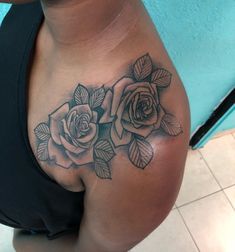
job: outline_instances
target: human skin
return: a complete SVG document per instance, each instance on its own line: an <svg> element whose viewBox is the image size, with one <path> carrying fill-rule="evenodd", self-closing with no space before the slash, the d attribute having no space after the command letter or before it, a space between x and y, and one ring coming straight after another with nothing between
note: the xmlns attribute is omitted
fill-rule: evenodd
<svg viewBox="0 0 235 252"><path fill-rule="evenodd" d="M143 6L139 1L123 1L101 1L97 4L96 0L78 1L41 1L45 15L45 19L38 38L38 50L41 54L36 56L37 67L36 76L40 76L40 81L47 84L47 88L51 90L55 89L55 82L59 86L64 87L65 93L74 91L72 84L78 80L87 84L87 88L94 88L88 83L112 83L108 87L112 88L114 82L126 74L128 68L133 67L135 60L148 52L153 62L170 72L172 76L170 86L161 94L161 102L164 106L178 121L183 132L175 136L162 133L148 138L154 154L150 163L143 169L139 169L132 165L127 153L115 149L117 155L112 162L113 175L110 181L98 178L96 174L83 167L77 171L78 178L83 181L86 190L85 203L85 212L80 229L79 238L75 235L65 237L51 242L41 235L29 236L15 233L14 244L16 251L50 251L71 251L88 252L92 251L103 252L124 252L131 248L143 239L165 219L172 207L178 194L182 179L188 144L190 123L187 97L179 77L156 31ZM63 180L65 172L70 171L58 167L57 173L52 175L72 190L76 192L76 185L72 178L67 175L67 181ZM42 121L35 117L35 125L30 128L32 138L34 128ZM66 96L58 102L62 104L67 101ZM118 19L120 12L124 18ZM59 107L51 104L54 110ZM46 59L46 55L54 56ZM22 1L15 1L15 3L22 3ZM61 78L66 84L61 83ZM57 60L63 58L63 62ZM101 87L97 84L95 88ZM54 73L53 77L49 73ZM60 244L64 244L64 249Z"/></svg>

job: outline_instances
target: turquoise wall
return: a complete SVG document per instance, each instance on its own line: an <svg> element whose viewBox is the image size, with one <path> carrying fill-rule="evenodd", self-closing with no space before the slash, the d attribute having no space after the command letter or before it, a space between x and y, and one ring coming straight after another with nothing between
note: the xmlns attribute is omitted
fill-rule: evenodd
<svg viewBox="0 0 235 252"><path fill-rule="evenodd" d="M0 3L0 24L2 20L5 15L9 9L11 5L9 4L4 4Z"/></svg>
<svg viewBox="0 0 235 252"><path fill-rule="evenodd" d="M235 85L235 0L143 0L144 3L158 30L168 52L178 71L185 86L189 98L192 117L192 132L206 120L220 101ZM229 116L220 126L220 130L235 128L235 123L234 116ZM4 16L10 5L0 4L0 20Z"/></svg>
<svg viewBox="0 0 235 252"><path fill-rule="evenodd" d="M157 27L161 37L182 79L189 97L192 117L192 132L207 119L219 102L235 85L235 0L182 0L178 1L174 0L144 0L145 4L151 16L153 21ZM226 119L219 129L223 130L231 128L235 128L235 123L234 116Z"/></svg>

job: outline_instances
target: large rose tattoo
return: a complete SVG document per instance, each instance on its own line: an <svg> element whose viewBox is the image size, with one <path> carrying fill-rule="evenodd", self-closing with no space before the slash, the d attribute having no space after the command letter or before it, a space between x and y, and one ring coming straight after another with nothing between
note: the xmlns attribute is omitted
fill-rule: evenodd
<svg viewBox="0 0 235 252"><path fill-rule="evenodd" d="M93 144L97 139L98 134L97 119L97 112L91 110L90 106L87 104L82 104L69 108L69 103L65 103L55 111L49 115L49 124L42 123L35 129L35 133L39 139L46 141L39 145L38 152L40 159L43 160L47 159L54 160L56 164L60 166L65 168L69 168L73 163L77 165L81 165L93 162ZM47 151L42 147L47 143Z"/></svg>
<svg viewBox="0 0 235 252"><path fill-rule="evenodd" d="M98 123L111 123L111 138L115 148L124 145L129 145L129 150L128 155L131 162L138 168L145 168L150 162L153 156L153 148L146 139L152 132L161 128L167 133L171 135L178 135L182 131L179 123L173 115L165 113L160 103L159 94L159 89L169 87L171 80L171 74L166 70L161 68L153 69L153 65L150 56L147 54L137 60L133 66L133 77L123 77L110 89L106 93L102 106L104 113Z"/></svg>
<svg viewBox="0 0 235 252"><path fill-rule="evenodd" d="M69 109L69 105L70 104L66 103L49 116L49 126L51 134L48 144L48 152L50 159L54 159L57 164L68 169L72 163L79 165L81 165L93 162L93 145L96 140L98 135L97 116L97 112L91 110L90 106L87 104L82 104L74 106L72 109Z"/></svg>
<svg viewBox="0 0 235 252"><path fill-rule="evenodd" d="M94 161L94 156L99 156L100 152L98 151L94 152L94 147L98 137L99 129L97 121L98 121L98 113L94 110L100 106L104 98L105 92L103 87L98 89L93 92L89 93L88 89L83 85L79 84L74 92L72 101L65 103L49 115L48 123L40 123L35 129L35 134L40 142L37 149L38 158L42 161L46 161L50 160L55 162L58 165L64 168L68 168L73 164L78 166L95 162ZM99 146L100 142L98 142Z"/></svg>
<svg viewBox="0 0 235 252"><path fill-rule="evenodd" d="M128 146L128 157L134 166L143 169L150 163L153 157L153 148L149 142L149 138L154 131L164 131L167 135L176 136L182 132L181 126L177 119L172 114L165 112L160 101L161 89L166 88L171 84L171 73L162 68L155 68L153 64L150 56L147 54L137 59L133 65L128 77L124 76L113 85L111 89L105 89L103 86L97 89L88 89L79 83L73 94L73 98L70 102L66 102L49 115L49 119L47 123L41 123L36 127L34 131L37 138L37 156L40 161L50 161L64 168L70 168L73 164L73 167L78 168L82 165L91 164L97 176L101 178L111 179L111 171L109 163L115 155L114 149L118 149L122 146Z"/></svg>
<svg viewBox="0 0 235 252"><path fill-rule="evenodd" d="M136 134L145 138L154 130L159 129L161 120L164 114L164 112L159 102L158 93L156 86L157 85L146 82L137 82L130 78L124 77L115 84L113 88L113 91L109 90L107 91L102 107L105 111L104 114L100 120L100 124L101 123L113 122L111 129L111 137L115 146L126 145L131 141L132 133Z"/></svg>

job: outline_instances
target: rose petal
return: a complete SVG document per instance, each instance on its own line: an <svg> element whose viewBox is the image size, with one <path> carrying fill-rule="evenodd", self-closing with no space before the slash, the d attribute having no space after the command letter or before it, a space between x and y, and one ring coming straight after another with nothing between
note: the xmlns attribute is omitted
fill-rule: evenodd
<svg viewBox="0 0 235 252"><path fill-rule="evenodd" d="M75 106L70 110L67 118L69 118L70 114L74 112L75 110L77 115L78 113L78 115L86 113L87 114L91 117L92 117L92 112L90 106L87 104L80 104L82 105L77 105Z"/></svg>
<svg viewBox="0 0 235 252"><path fill-rule="evenodd" d="M135 124L140 125L153 125L157 123L158 119L158 114L157 110L155 106L153 106L153 110L155 111L152 112L152 116L144 119L143 120L139 120L135 119L134 122L135 120Z"/></svg>
<svg viewBox="0 0 235 252"><path fill-rule="evenodd" d="M67 127L66 126L67 130L70 125L73 119L76 114L76 111L72 111L74 112L68 114L66 120L63 121L66 121Z"/></svg>
<svg viewBox="0 0 235 252"><path fill-rule="evenodd" d="M61 144L60 141L59 135L61 132L62 128L61 121L67 114L69 110L69 103L65 103L56 110L49 115L49 122L50 130L52 138L57 144Z"/></svg>
<svg viewBox="0 0 235 252"><path fill-rule="evenodd" d="M83 150L84 152L84 148L79 147L79 146L77 147L71 144L61 135L60 134L60 138L61 142L65 149L73 153L78 154L82 152Z"/></svg>
<svg viewBox="0 0 235 252"><path fill-rule="evenodd" d="M137 129L138 128L132 127L134 126L130 123L126 121L122 121L122 124L124 128L125 129L130 132L137 134L146 138L149 134L153 131L154 127L153 125L147 126L143 126Z"/></svg>
<svg viewBox="0 0 235 252"><path fill-rule="evenodd" d="M56 164L64 168L69 168L73 162L71 160L66 154L62 146L55 143L51 137L48 142L48 151L50 159L54 160Z"/></svg>
<svg viewBox="0 0 235 252"><path fill-rule="evenodd" d="M81 133L76 131L75 120L72 120L70 124L68 129L71 134L72 137L78 137L81 135L78 133ZM78 115L75 116L78 117Z"/></svg>
<svg viewBox="0 0 235 252"><path fill-rule="evenodd" d="M106 93L105 97L101 106L101 107L104 111L104 113L101 118L100 117L99 123L108 123L113 121L113 117L111 115L111 111L112 99L113 95L111 90L109 89Z"/></svg>
<svg viewBox="0 0 235 252"><path fill-rule="evenodd" d="M90 129L88 133L87 131L87 135L84 136L77 139L76 140L80 143L87 143L91 142L96 135L97 134L97 130L98 128L96 124L92 123L89 124Z"/></svg>
<svg viewBox="0 0 235 252"><path fill-rule="evenodd" d="M127 104L127 102L126 102L128 99L130 95L130 94L125 96L120 104L116 113L116 119L114 123L116 128L117 133L119 136L119 138L122 138L123 128L123 126L121 122L123 113L125 108L126 108Z"/></svg>
<svg viewBox="0 0 235 252"><path fill-rule="evenodd" d="M98 113L96 111L92 111L92 117L91 122L96 123L97 123L98 117Z"/></svg>
<svg viewBox="0 0 235 252"><path fill-rule="evenodd" d="M84 165L90 163L92 163L94 161L93 154L93 147L85 150L81 153L77 155L69 152L70 151L65 151L68 156L75 164L80 165Z"/></svg>
<svg viewBox="0 0 235 252"><path fill-rule="evenodd" d="M163 117L165 114L165 113L161 105L159 104L157 108L158 114L158 119L156 123L154 125L154 129L156 130L160 128L161 121Z"/></svg>
<svg viewBox="0 0 235 252"><path fill-rule="evenodd" d="M69 136L69 137L73 138L72 137L67 126L67 124L65 120L66 119L62 119L62 122L61 120L63 127L64 133L68 134ZM62 132L61 131L61 133L62 133Z"/></svg>
<svg viewBox="0 0 235 252"><path fill-rule="evenodd" d="M132 84L134 85L130 85L125 88L124 93L131 92L135 91L137 88L141 90L142 87L144 91L145 88L146 90L147 88L152 95L153 95L157 94L155 92L155 90L150 83L146 82L138 82L136 83Z"/></svg>
<svg viewBox="0 0 235 252"><path fill-rule="evenodd" d="M151 86L154 90L155 94L154 96L157 104L159 104L159 98L158 94L157 85L156 84L152 84L151 82Z"/></svg>
<svg viewBox="0 0 235 252"><path fill-rule="evenodd" d="M64 118L67 114L69 110L69 103L65 103L62 105L57 109L49 115L51 117L55 119L56 120L60 120Z"/></svg>
<svg viewBox="0 0 235 252"><path fill-rule="evenodd" d="M131 123L133 124L135 128L139 128L140 126L139 124L138 126L135 122L135 114L138 102L140 95L140 93L138 93L133 96L134 101L130 102L129 109L129 114Z"/></svg>
<svg viewBox="0 0 235 252"><path fill-rule="evenodd" d="M157 105L156 101L155 96L154 96L150 93L149 89L145 88L139 88L135 90L134 90L130 93L129 98L127 101L127 105L130 101L131 103L131 101L133 98L134 97L138 94L142 95L141 96L145 95L151 97L152 97L152 99L155 105Z"/></svg>
<svg viewBox="0 0 235 252"><path fill-rule="evenodd" d="M114 123L116 129L117 135L118 133L119 138L122 138L123 131L123 127L121 123L121 119L117 119Z"/></svg>
<svg viewBox="0 0 235 252"><path fill-rule="evenodd" d="M112 124L111 131L111 138L115 146L117 147L121 145L126 145L130 143L132 134L129 132L125 130L123 130L122 138L121 139L118 135L114 124Z"/></svg>
<svg viewBox="0 0 235 252"><path fill-rule="evenodd" d="M152 123L149 123L151 122L146 120L140 121L138 121L135 117L135 115L136 111L134 111L137 106L138 99L139 97L144 95L149 96L154 104L152 106L153 110L154 108L156 109L157 104L155 100L155 99L150 92L138 92L143 88L139 88L130 94L128 99L126 102L126 104L130 104L129 109L129 116L130 120L129 121L133 124L135 128L139 128L139 126L147 124L150 125L155 123L154 118ZM134 100L134 101L131 100L135 99ZM155 113L156 115L158 114L156 113ZM155 120L157 120L156 117Z"/></svg>
<svg viewBox="0 0 235 252"><path fill-rule="evenodd" d="M130 122L131 121L128 110L124 110L123 112L122 119Z"/></svg>
<svg viewBox="0 0 235 252"><path fill-rule="evenodd" d="M123 92L125 88L129 85L134 83L134 80L130 78L126 77L121 78L115 85L114 83L113 90L113 99L111 104L112 104L111 112L111 116L115 116L119 105L124 92Z"/></svg>

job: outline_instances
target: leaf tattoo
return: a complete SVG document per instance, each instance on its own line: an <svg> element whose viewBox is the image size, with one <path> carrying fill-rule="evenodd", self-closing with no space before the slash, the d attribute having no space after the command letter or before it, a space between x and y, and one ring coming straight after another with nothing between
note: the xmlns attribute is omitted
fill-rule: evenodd
<svg viewBox="0 0 235 252"><path fill-rule="evenodd" d="M151 78L151 82L155 84L159 87L166 87L170 85L171 81L172 74L166 70L164 69L159 69L155 70L152 74Z"/></svg>
<svg viewBox="0 0 235 252"><path fill-rule="evenodd" d="M149 54L147 54L138 59L134 65L134 76L137 81L139 81L143 80L147 77L149 76L152 71L152 62L150 57Z"/></svg>
<svg viewBox="0 0 235 252"><path fill-rule="evenodd" d="M40 123L34 130L34 132L39 139L43 141L48 140L49 140L50 136L50 130L47 124L45 123Z"/></svg>
<svg viewBox="0 0 235 252"><path fill-rule="evenodd" d="M175 117L176 116L174 116L170 114L165 114L163 118L162 117L161 125L162 129L167 133L172 136L176 136L180 134L181 132L182 134L182 128L180 124Z"/></svg>
<svg viewBox="0 0 235 252"><path fill-rule="evenodd" d="M174 115L170 113L166 113L161 102L161 90L168 87L171 83L172 75L168 70L156 67L153 63L149 54L147 53L135 61L129 74L122 77L110 88L105 88L104 85L96 89L88 88L82 84L78 84L73 93L73 99L65 103L50 114L47 122L39 123L34 132L37 139L37 156L40 161L49 162L53 162L64 169L75 168L91 164L96 175L101 179L112 179L112 170L110 164L115 157L118 150L128 149L127 154L131 164L135 167L143 170L149 165L153 158L154 154L154 150L147 138L154 132L163 132L167 135L172 136L177 136L183 132L182 127Z"/></svg>
<svg viewBox="0 0 235 252"><path fill-rule="evenodd" d="M143 138L136 137L135 139L134 137L129 147L129 156L131 161L136 167L144 169L150 162L153 156L153 149L151 145Z"/></svg>
<svg viewBox="0 0 235 252"><path fill-rule="evenodd" d="M102 86L101 88L95 90L92 94L90 100L90 106L91 108L95 108L101 106L102 103L105 96L105 90Z"/></svg>
<svg viewBox="0 0 235 252"><path fill-rule="evenodd" d="M96 159L95 162L95 171L97 176L103 179L111 179L111 171L108 166L108 165L104 160L100 159Z"/></svg>
<svg viewBox="0 0 235 252"><path fill-rule="evenodd" d="M101 178L106 178L111 179L111 171L109 166L107 162L111 160L114 157L115 153L112 146L108 140L100 140L100 141L96 143L94 150L95 156L95 171L98 177L99 176Z"/></svg>
<svg viewBox="0 0 235 252"><path fill-rule="evenodd" d="M74 97L76 104L84 104L88 103L89 98L89 94L86 88L87 87L82 86L84 85L79 84L78 85L74 93Z"/></svg>
<svg viewBox="0 0 235 252"><path fill-rule="evenodd" d="M46 141L41 142L38 146L37 151L37 153L39 160L44 161L46 161L48 158L49 157L48 152L48 145L47 147L48 142Z"/></svg>
<svg viewBox="0 0 235 252"><path fill-rule="evenodd" d="M100 140L95 146L95 154L98 158L102 159L107 162L111 160L114 156L115 154L113 148L108 140Z"/></svg>

